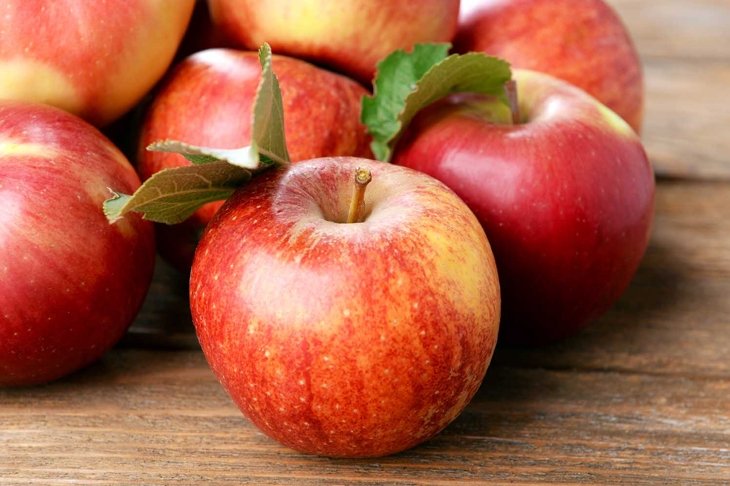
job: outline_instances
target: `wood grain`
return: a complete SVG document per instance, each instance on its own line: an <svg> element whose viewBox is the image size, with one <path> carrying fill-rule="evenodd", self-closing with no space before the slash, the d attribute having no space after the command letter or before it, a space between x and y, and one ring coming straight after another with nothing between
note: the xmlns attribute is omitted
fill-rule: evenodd
<svg viewBox="0 0 730 486"><path fill-rule="evenodd" d="M634 0L609 0L621 16L635 41L644 65L646 90L645 120L642 137L658 176L730 180L730 138L726 127L730 126L730 56L730 2L723 0L660 0L656 1Z"/></svg>

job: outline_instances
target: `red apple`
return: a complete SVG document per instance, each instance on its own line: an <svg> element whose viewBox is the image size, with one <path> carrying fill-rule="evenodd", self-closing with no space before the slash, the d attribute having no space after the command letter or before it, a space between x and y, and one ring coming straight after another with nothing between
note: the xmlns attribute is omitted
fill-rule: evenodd
<svg viewBox="0 0 730 486"><path fill-rule="evenodd" d="M482 222L494 250L503 293L502 337L508 342L541 343L570 335L607 310L629 284L647 245L653 213L654 189L653 172L637 135L620 117L581 90L543 73L515 70L523 124L511 125L509 110L502 110L496 100L469 94L453 95L419 112L397 147L393 161L437 177L461 196Z"/></svg>
<svg viewBox="0 0 730 486"><path fill-rule="evenodd" d="M460 0L420 0L417 6L411 3L383 0L208 0L213 21L228 40L248 49L256 49L264 42L268 42L275 53L286 54L311 60L348 74L369 85L375 72L376 64L395 49L409 49L418 42L451 41L456 31Z"/></svg>
<svg viewBox="0 0 730 486"><path fill-rule="evenodd" d="M457 52L481 51L506 59L515 67L541 71L565 80L585 90L625 119L639 133L642 123L644 99L643 75L640 59L628 32L616 12L602 0L472 0L464 2L459 31L454 42Z"/></svg>
<svg viewBox="0 0 730 486"><path fill-rule="evenodd" d="M162 169L191 164L182 155L168 153L150 152L144 149L152 142L164 139L181 140L191 144L221 148L238 148L249 144L251 137L252 108L261 74L261 66L257 53L223 49L212 49L197 53L180 63L163 85L147 115L142 130L138 160L138 169L143 180ZM282 56L272 56L272 68L278 78L283 100L287 144L291 158L295 161L324 156L371 156L366 130L360 122L360 100L367 90L348 78L316 67L306 62ZM163 256L181 269L189 269L199 233L222 203L211 203L200 209L191 219L180 225L158 227L159 249Z"/></svg>
<svg viewBox="0 0 730 486"><path fill-rule="evenodd" d="M89 1L67 0L4 0L0 8L0 98L48 103L81 116L96 125L106 125L134 106L164 73L173 57L191 16L194 0L99 0Z"/></svg>
<svg viewBox="0 0 730 486"><path fill-rule="evenodd" d="M191 312L203 351L217 377L246 416L271 437L296 450L330 456L380 456L409 448L435 435L461 412L478 388L488 366L497 337L499 314L499 287L491 251L481 226L463 202L442 184L428 176L401 167L359 158L323 158L292 165L288 170L271 170L233 194L209 225L196 254L190 281ZM372 180L365 195L363 222L346 223L356 168L371 170Z"/></svg>
<svg viewBox="0 0 730 486"><path fill-rule="evenodd" d="M30 385L59 378L95 360L119 340L136 315L150 284L154 262L153 226L137 217L129 217L110 226L101 209L102 202L109 196L107 186L133 192L140 184L133 168L115 147L95 129L77 117L48 106L17 102L1 101L0 106L0 259L0 385Z"/></svg>

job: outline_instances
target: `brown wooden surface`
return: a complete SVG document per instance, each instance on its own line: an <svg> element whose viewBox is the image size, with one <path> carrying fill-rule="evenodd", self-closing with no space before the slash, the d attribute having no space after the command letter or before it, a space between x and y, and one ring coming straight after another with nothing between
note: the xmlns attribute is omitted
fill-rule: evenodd
<svg viewBox="0 0 730 486"><path fill-rule="evenodd" d="M36 388L0 390L0 484L388 484L505 483L730 484L730 163L727 156L730 146L730 3L726 0L614 0L635 36L646 63L649 98L645 136L648 151L659 173L673 176L658 183L656 220L648 253L632 285L614 309L578 336L550 347L535 349L499 349L480 391L462 416L435 439L410 451L381 460L333 460L297 454L271 441L246 422L213 377L197 347L186 306L184 278L161 264L148 300L131 333L99 363L62 381Z"/></svg>
<svg viewBox="0 0 730 486"><path fill-rule="evenodd" d="M659 175L697 178L730 180L730 0L611 0L633 35L644 65L646 80L646 111L643 136L647 150Z"/></svg>

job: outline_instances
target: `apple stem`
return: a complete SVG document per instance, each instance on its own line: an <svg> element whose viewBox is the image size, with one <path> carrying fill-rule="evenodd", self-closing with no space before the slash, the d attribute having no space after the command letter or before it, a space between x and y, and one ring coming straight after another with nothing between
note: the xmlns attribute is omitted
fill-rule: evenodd
<svg viewBox="0 0 730 486"><path fill-rule="evenodd" d="M347 219L347 223L352 223L361 222L362 215L362 211L364 204L364 197L366 188L372 179L371 171L358 167L355 172L353 191Z"/></svg>
<svg viewBox="0 0 730 486"><path fill-rule="evenodd" d="M512 118L512 124L515 125L520 124L521 120L518 100L517 87L516 80L512 79L505 83L505 93L507 97L509 104L511 112Z"/></svg>

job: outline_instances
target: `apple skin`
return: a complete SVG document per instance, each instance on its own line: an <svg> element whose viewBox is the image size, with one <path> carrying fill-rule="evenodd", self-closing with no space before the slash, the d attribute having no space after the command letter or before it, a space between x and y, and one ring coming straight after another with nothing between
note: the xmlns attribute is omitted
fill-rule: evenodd
<svg viewBox="0 0 730 486"><path fill-rule="evenodd" d="M453 95L419 112L397 147L392 162L428 173L448 185L468 204L483 225L494 251L502 288L502 342L517 344L544 344L575 333L604 312L618 299L634 275L647 245L653 213L655 183L652 169L637 135L620 117L578 88L542 73L514 70L524 123L509 125L509 110L499 110L495 101L476 95Z"/></svg>
<svg viewBox="0 0 730 486"><path fill-rule="evenodd" d="M347 74L370 86L378 62L396 49L411 49L415 43L428 42L451 41L455 34L458 20L459 0L419 0L417 7L408 2L396 2L388 0L249 0L208 0L212 19L227 41L248 49L256 49L265 41L270 44L274 52L311 60Z"/></svg>
<svg viewBox="0 0 730 486"><path fill-rule="evenodd" d="M0 386L32 385L57 379L96 360L120 339L138 312L151 281L155 255L153 226L133 215L110 226L102 211L102 202L109 197L108 186L131 194L139 185L139 180L131 165L114 146L93 127L74 116L53 107L22 102L0 101L0 208L0 310Z"/></svg>
<svg viewBox="0 0 730 486"><path fill-rule="evenodd" d="M456 52L482 51L506 59L515 67L543 72L567 81L585 90L625 119L639 134L641 130L644 102L644 85L641 61L629 33L616 12L602 0L471 0L464 3L459 29L454 42Z"/></svg>
<svg viewBox="0 0 730 486"><path fill-rule="evenodd" d="M91 1L65 0L4 0L0 10L0 98L44 103L53 105L80 116L99 127L110 123L134 106L162 76L171 62L192 14L195 0L97 0Z"/></svg>
<svg viewBox="0 0 730 486"><path fill-rule="evenodd" d="M191 164L179 154L150 152L145 149L152 142L165 139L181 140L191 144L224 148L235 148L250 145L252 108L262 69L257 53L226 49L210 49L194 54L179 63L163 84L145 118L141 131L138 155L138 170L143 181L162 169ZM304 61L277 55L272 57L272 68L279 81L285 116L285 132L291 160L296 161L325 156L351 156L372 157L369 145L370 139L360 120L360 100L368 92L354 80L316 67ZM158 247L163 257L180 270L188 272L200 232L223 202L207 204L185 222L175 226L157 225Z"/></svg>
<svg viewBox="0 0 730 486"><path fill-rule="evenodd" d="M296 450L322 455L352 457L381 456L407 449L435 435L460 413L478 389L493 353L499 325L499 286L490 246L476 218L453 192L431 177L394 165L357 158L323 158L292 165L288 170L270 171L235 193L210 223L195 255L190 284L191 309L198 338L210 366L243 413L267 435ZM373 178L364 197L366 218L363 223L344 224L356 167L369 168Z"/></svg>

